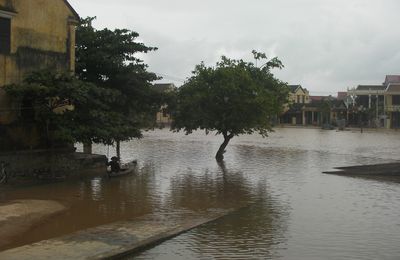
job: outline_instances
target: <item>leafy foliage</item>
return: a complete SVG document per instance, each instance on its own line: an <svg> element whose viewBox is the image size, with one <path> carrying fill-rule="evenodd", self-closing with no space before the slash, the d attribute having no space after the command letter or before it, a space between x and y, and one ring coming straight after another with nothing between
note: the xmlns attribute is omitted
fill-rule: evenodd
<svg viewBox="0 0 400 260"><path fill-rule="evenodd" d="M49 147L67 142L81 141L77 134L79 127L75 119L79 112L81 107L93 106L96 99L94 96L99 95L106 96L110 98L114 97L118 94L114 91L99 89L93 84L83 82L68 74L60 74L49 71L39 71L33 73L27 77L23 83L18 85L10 85L5 87L7 94L12 97L16 105L20 107L19 122L25 125L34 125L39 129L42 134L41 138L45 140L46 147ZM76 107L72 110L67 108ZM60 112L56 111L61 108Z"/></svg>
<svg viewBox="0 0 400 260"><path fill-rule="evenodd" d="M253 63L240 60L234 60L223 56L215 67L207 67L202 63L196 66L192 77L179 89L177 106L173 128L178 131L183 130L188 134L197 129L202 129L207 132L214 131L218 134L222 134L225 140L215 158L219 161L223 159L224 150L230 139L241 134L250 134L257 132L265 137L271 129L271 119L281 111L287 98L288 89L286 84L275 78L271 72L271 68L282 68L281 62L275 58L268 61L260 67L256 67ZM255 59L263 59L266 55L255 52Z"/></svg>
<svg viewBox="0 0 400 260"><path fill-rule="evenodd" d="M97 30L92 26L93 16L82 20L77 29L76 58L76 75L82 80L93 83L100 89L114 90L116 94L113 98L99 95L99 110L95 105L86 110L83 106L78 118L82 140L86 138L90 141L109 144L120 141L141 137L141 127L147 126L153 122L155 113L160 108L161 97L151 87L151 82L158 79L156 75L147 71L147 66L137 56L157 49L153 47L148 47L137 41L138 33L125 29L116 29L112 31L108 29ZM103 118L98 121L99 117Z"/></svg>
<svg viewBox="0 0 400 260"><path fill-rule="evenodd" d="M45 137L47 146L62 142L102 143L107 144L142 137L141 128L150 124L154 119L155 113L159 108L162 97L152 90L151 81L158 79L156 75L147 71L147 65L136 56L140 54L155 50L157 48L148 47L137 41L138 34L126 29L104 30L96 30L91 24L94 18L81 19L81 24L77 27L76 60L76 75L79 79L73 76L49 71L42 71L34 73L27 78L23 84L6 87L7 92L22 107L20 121L29 120L38 127ZM74 108L63 113L55 113L55 107L66 101L70 102Z"/></svg>

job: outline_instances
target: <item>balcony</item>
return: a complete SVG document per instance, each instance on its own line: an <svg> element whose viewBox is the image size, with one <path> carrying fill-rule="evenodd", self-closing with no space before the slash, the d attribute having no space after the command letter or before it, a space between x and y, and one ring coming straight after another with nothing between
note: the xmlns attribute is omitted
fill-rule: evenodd
<svg viewBox="0 0 400 260"><path fill-rule="evenodd" d="M386 106L386 111L391 112L400 112L400 105L394 105L390 106Z"/></svg>

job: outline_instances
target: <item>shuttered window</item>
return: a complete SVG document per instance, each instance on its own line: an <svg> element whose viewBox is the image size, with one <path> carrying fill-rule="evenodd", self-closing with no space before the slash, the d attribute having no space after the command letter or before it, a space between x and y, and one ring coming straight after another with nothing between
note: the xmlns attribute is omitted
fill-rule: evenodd
<svg viewBox="0 0 400 260"><path fill-rule="evenodd" d="M10 53L11 33L11 20L7 18L4 18L0 17L0 54L8 54Z"/></svg>

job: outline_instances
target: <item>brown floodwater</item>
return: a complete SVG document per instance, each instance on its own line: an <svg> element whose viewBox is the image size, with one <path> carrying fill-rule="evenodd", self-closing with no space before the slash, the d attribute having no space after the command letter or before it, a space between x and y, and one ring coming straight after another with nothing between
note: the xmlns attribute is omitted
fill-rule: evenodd
<svg viewBox="0 0 400 260"><path fill-rule="evenodd" d="M399 159L400 133L389 131L365 133L346 131L342 132L313 129L280 128L264 139L256 135L234 138L228 147L224 165L218 165L213 156L222 140L220 136L207 135L200 131L188 136L163 130L146 132L144 138L122 144L122 156L124 160L138 159L139 171L134 175L111 179L98 176L69 182L0 189L0 203L17 199L49 199L59 201L68 207L67 211L57 215L11 241L1 250L69 233L86 228L121 220L134 219L149 214L164 216L178 215L183 212L192 211L200 212L215 208L241 208L240 210L219 220L193 230L129 258L138 259L398 259L400 255L400 183L398 178L355 178L321 174L338 166L392 162ZM94 146L94 152L113 156L113 150L103 146Z"/></svg>

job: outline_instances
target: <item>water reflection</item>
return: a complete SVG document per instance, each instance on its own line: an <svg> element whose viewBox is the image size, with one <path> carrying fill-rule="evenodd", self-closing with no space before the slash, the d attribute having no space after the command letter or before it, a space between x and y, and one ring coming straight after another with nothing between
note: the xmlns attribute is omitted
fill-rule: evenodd
<svg viewBox="0 0 400 260"><path fill-rule="evenodd" d="M171 205L193 210L199 210L211 207L230 208L239 208L239 210L220 219L200 227L142 253L126 259L272 259L278 257L274 250L286 240L284 234L286 229L288 213L286 208L281 205L269 195L267 186L264 181L259 181L254 187L250 184L241 172L228 170L228 168L222 163L216 173L218 175L215 179L210 172L206 172L200 177L192 173L186 176L178 176L173 179L171 187Z"/></svg>
<svg viewBox="0 0 400 260"><path fill-rule="evenodd" d="M175 134L162 130L146 133L143 139L122 144L123 160L138 159L140 170L138 174L112 179L97 177L72 182L3 190L0 194L1 201L20 199L54 199L67 205L69 210L19 237L10 247L39 240L114 221L154 216L161 218L183 218L189 214L205 214L209 211L237 207L241 210L225 218L182 235L140 255L138 259L208 259L212 258L271 259L281 258L286 259L393 259L400 255L400 221L398 217L400 210L400 184L394 180L354 178L324 174L320 172L332 170L334 167L389 162L398 159L399 134L394 132L380 133L361 133L327 131L304 129L279 129L268 138L264 139L256 135L234 138L227 151L225 168L216 164L214 154L221 142L220 137L197 132L192 135ZM97 146L93 149L98 153L107 154L107 147Z"/></svg>
<svg viewBox="0 0 400 260"><path fill-rule="evenodd" d="M161 198L155 190L157 186L153 167L146 165L141 168L136 175L126 176L119 178L110 179L105 176L71 182L37 186L27 188L12 190L3 193L3 201L31 198L41 200L56 200L67 206L67 211L50 219L17 238L11 243L0 248L0 250L17 246L69 233L86 228L145 215L151 213L161 206Z"/></svg>
<svg viewBox="0 0 400 260"><path fill-rule="evenodd" d="M240 172L228 172L224 164L220 164L218 168L198 173L190 170L187 173L178 175L172 177L170 183L170 190L166 200L166 207L190 209L190 210L197 211L206 210L210 208L237 208L242 207L251 202L251 187L247 181Z"/></svg>

